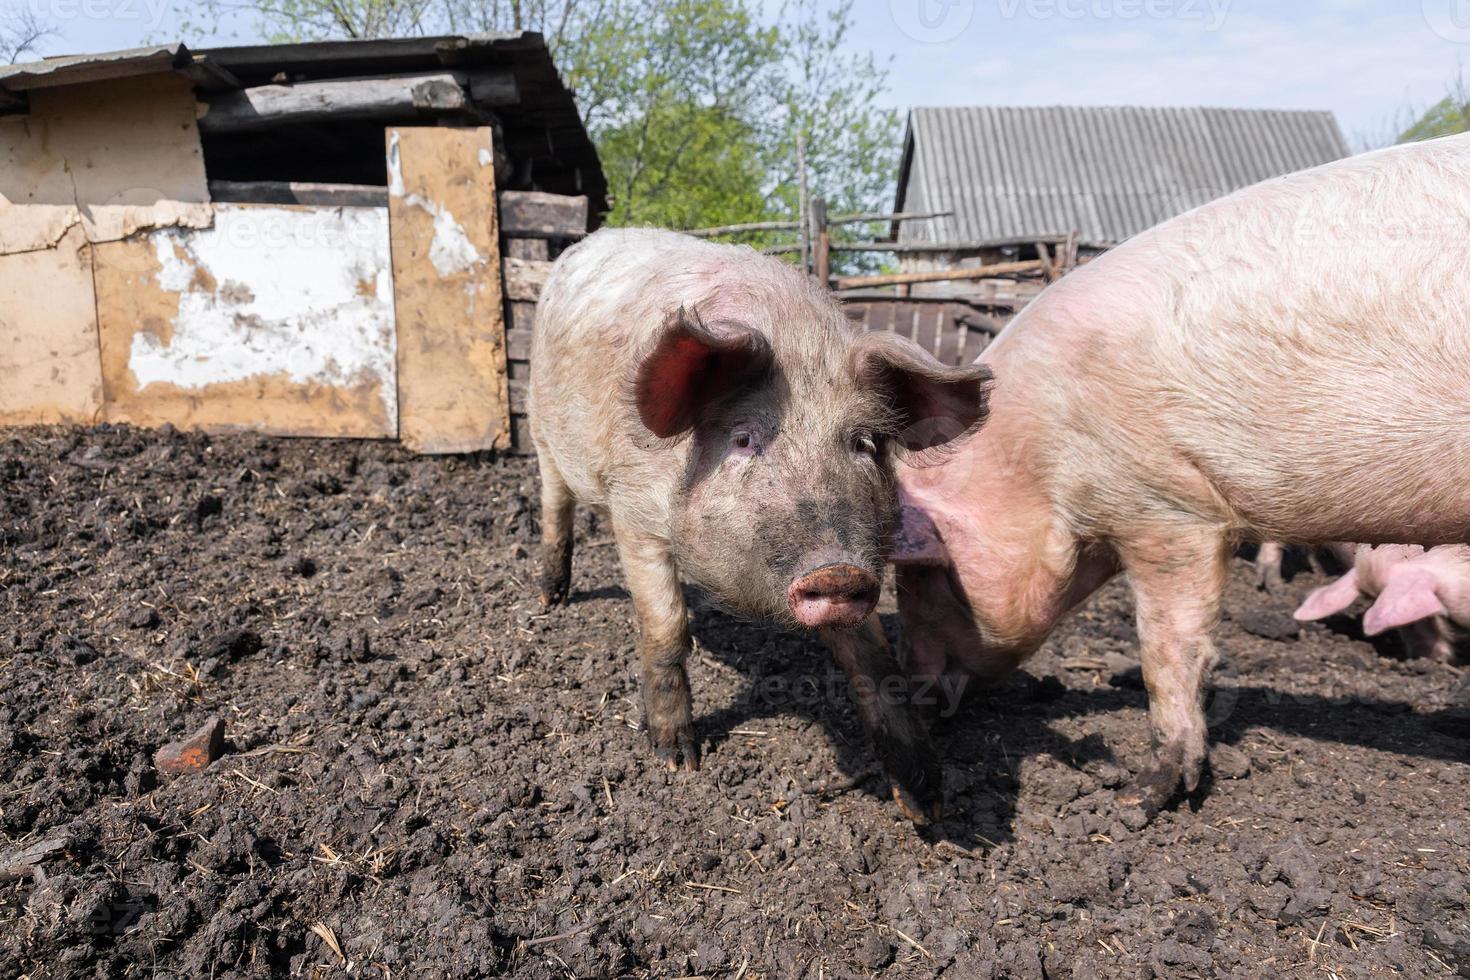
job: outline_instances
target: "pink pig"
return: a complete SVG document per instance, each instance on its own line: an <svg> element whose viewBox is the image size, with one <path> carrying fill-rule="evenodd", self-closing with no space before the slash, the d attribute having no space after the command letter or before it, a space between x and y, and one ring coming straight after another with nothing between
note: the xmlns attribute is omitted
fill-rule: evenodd
<svg viewBox="0 0 1470 980"><path fill-rule="evenodd" d="M1455 656L1456 646L1470 626L1470 547L1449 545L1428 549L1415 545L1359 545L1350 571L1331 584L1312 591L1294 615L1301 621L1317 620L1342 612L1363 596L1374 600L1362 619L1365 634L1372 637L1394 628L1404 629L1404 641L1412 654L1449 662Z"/></svg>
<svg viewBox="0 0 1470 980"><path fill-rule="evenodd" d="M1003 676L1038 648L1061 617L1121 570L1133 588L1155 755L1123 799L1152 813L1183 788L1196 789L1209 753L1203 702L1216 651L1212 638L1230 559L1238 542L1421 541L1428 545L1470 542L1470 139L1460 136L1368 154L1255 186L1172 220L1132 240L1053 285L1003 332L980 359L996 374L991 419L981 431L938 461L900 469L904 516L897 583L910 673L921 679ZM1435 592L1447 608L1459 600Z"/></svg>

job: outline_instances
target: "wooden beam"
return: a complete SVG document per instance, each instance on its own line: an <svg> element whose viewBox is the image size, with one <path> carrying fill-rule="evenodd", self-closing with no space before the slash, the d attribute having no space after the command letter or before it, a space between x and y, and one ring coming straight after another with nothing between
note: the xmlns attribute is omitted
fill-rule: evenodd
<svg viewBox="0 0 1470 980"><path fill-rule="evenodd" d="M909 220L922 220L953 215L951 211L933 211L929 212L865 212L830 216L827 221L828 225L842 225L855 223L898 222ZM799 229L799 222L792 220L770 220L704 228L683 232L694 237L713 237L744 232L761 231L795 230Z"/></svg>
<svg viewBox="0 0 1470 980"><path fill-rule="evenodd" d="M825 197L817 196L811 202L814 248L814 274L818 282L826 286L830 279L830 248L831 242Z"/></svg>
<svg viewBox="0 0 1470 980"><path fill-rule="evenodd" d="M588 223L588 199L584 196L569 196L530 191L505 191L500 194L500 222L503 235L516 238L579 238L586 235Z"/></svg>
<svg viewBox="0 0 1470 980"><path fill-rule="evenodd" d="M504 241L506 257L525 260L544 261L549 260L549 243L547 239L541 238L506 238Z"/></svg>
<svg viewBox="0 0 1470 980"><path fill-rule="evenodd" d="M471 108L470 98L452 72L348 81L337 80L286 85L266 85L217 96L208 101L208 111L198 120L201 134L248 133L284 126L353 120L400 119L405 115L433 116L466 111Z"/></svg>
<svg viewBox="0 0 1470 980"><path fill-rule="evenodd" d="M841 290L905 284L991 278L1004 275L1014 275L1044 271L1044 264L1036 259L970 268L959 268L922 272L867 276L839 277L835 283L835 288Z"/></svg>
<svg viewBox="0 0 1470 980"><path fill-rule="evenodd" d="M534 302L538 300L553 266L552 262L535 261L507 258L502 262L506 296L509 300Z"/></svg>
<svg viewBox="0 0 1470 980"><path fill-rule="evenodd" d="M1038 241L1053 245L1066 243L1066 236L1036 238L1028 240L1004 239L945 242L874 242L834 241L831 247L834 252L881 252L901 254L951 252L969 252L1008 247L1033 245ZM766 254L789 254L799 251L799 246L793 245L770 246L762 250ZM1087 247L1102 249L1114 247L1109 243L1084 242Z"/></svg>
<svg viewBox="0 0 1470 980"><path fill-rule="evenodd" d="M496 107L514 106L520 103L520 94L517 81L511 70L477 70L468 73L469 88L472 100L481 105Z"/></svg>
<svg viewBox="0 0 1470 980"><path fill-rule="evenodd" d="M234 181L212 180L208 184L211 201L218 203L235 203L341 207L388 207L388 189L384 186L370 185L275 181Z"/></svg>
<svg viewBox="0 0 1470 980"><path fill-rule="evenodd" d="M1038 242L1035 246L1038 258L1042 265L1042 272L1049 283L1055 281L1059 276L1057 266L1053 260L1046 243Z"/></svg>
<svg viewBox="0 0 1470 980"><path fill-rule="evenodd" d="M857 223L882 222L899 222L913 220L927 220L942 217L952 216L953 211L944 211L914 212L896 212L892 213L876 212L844 214L830 218L828 223L833 225Z"/></svg>
<svg viewBox="0 0 1470 980"><path fill-rule="evenodd" d="M529 329L515 329L507 331L507 360L512 361L530 361L533 331Z"/></svg>

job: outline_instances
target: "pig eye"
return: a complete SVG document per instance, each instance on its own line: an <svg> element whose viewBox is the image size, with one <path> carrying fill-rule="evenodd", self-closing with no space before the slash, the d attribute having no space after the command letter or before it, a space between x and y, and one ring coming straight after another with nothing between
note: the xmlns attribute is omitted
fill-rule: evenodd
<svg viewBox="0 0 1470 980"><path fill-rule="evenodd" d="M738 430L731 435L730 446L734 453L744 455L757 455L759 447L754 435L746 430Z"/></svg>
<svg viewBox="0 0 1470 980"><path fill-rule="evenodd" d="M871 435L864 433L859 433L853 437L852 444L852 450L856 453L873 457L876 457L878 453L878 446L876 441Z"/></svg>

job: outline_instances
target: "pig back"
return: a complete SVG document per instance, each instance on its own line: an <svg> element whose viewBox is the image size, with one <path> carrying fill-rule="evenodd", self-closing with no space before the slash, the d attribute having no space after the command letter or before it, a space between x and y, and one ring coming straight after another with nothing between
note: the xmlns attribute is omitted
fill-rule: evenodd
<svg viewBox="0 0 1470 980"><path fill-rule="evenodd" d="M1253 187L1171 221L1133 240L1055 286L1015 322L990 353L1003 384L1012 361L1056 417L1058 480L1089 518L1118 525L1156 508L1181 510L1245 531L1284 540L1465 541L1470 533L1470 278L1470 136L1371 154Z"/></svg>

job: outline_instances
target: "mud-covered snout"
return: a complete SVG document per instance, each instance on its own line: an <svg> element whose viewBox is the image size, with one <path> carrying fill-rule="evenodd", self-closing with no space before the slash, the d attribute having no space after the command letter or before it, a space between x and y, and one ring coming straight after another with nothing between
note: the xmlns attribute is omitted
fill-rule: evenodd
<svg viewBox="0 0 1470 980"><path fill-rule="evenodd" d="M849 562L839 560L827 562L798 575L790 584L787 595L790 611L799 623L808 628L831 627L853 627L863 623L877 604L881 584L874 573Z"/></svg>

